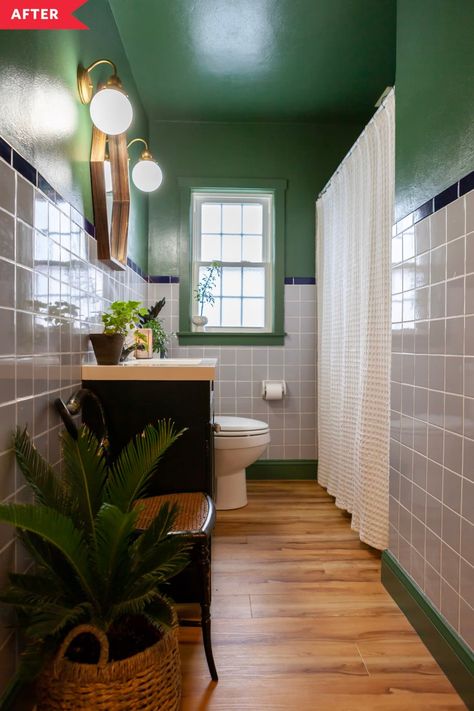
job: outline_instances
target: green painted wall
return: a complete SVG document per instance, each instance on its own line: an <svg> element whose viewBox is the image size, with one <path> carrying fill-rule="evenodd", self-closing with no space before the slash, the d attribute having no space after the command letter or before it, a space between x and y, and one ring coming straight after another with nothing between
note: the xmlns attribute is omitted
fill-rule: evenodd
<svg viewBox="0 0 474 711"><path fill-rule="evenodd" d="M327 125L271 123L181 123L153 122L150 128L151 150L163 169L164 181L159 191L150 197L149 270L150 274L165 274L178 275L179 192L177 182L177 177L242 178L282 178L288 181L286 212L285 272L287 276L315 276L315 198L363 127L358 123L333 124Z"/></svg>
<svg viewBox="0 0 474 711"><path fill-rule="evenodd" d="M474 0L398 0L397 12L396 111L396 220L401 218L431 197L474 169Z"/></svg>
<svg viewBox="0 0 474 711"><path fill-rule="evenodd" d="M120 77L133 103L135 114L129 137L146 136L148 128L147 121L114 20L107 0L91 0L78 11L77 15L91 29L86 31L0 31L0 135L33 164L55 189L92 221L89 162L91 135L91 123L88 109L79 102L76 86L76 72L79 61L86 65L99 58L109 58L117 64ZM147 263L147 197L132 189L129 254L133 260L146 269ZM100 67L92 74L94 82L109 75L107 68Z"/></svg>

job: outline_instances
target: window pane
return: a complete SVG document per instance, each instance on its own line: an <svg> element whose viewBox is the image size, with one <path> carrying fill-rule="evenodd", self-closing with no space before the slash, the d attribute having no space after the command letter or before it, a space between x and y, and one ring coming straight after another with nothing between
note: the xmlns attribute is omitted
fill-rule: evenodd
<svg viewBox="0 0 474 711"><path fill-rule="evenodd" d="M220 326L220 298L217 298L213 304L204 304L203 315L207 317L209 326Z"/></svg>
<svg viewBox="0 0 474 711"><path fill-rule="evenodd" d="M237 267L223 267L222 272L222 296L241 296L241 269Z"/></svg>
<svg viewBox="0 0 474 711"><path fill-rule="evenodd" d="M236 298L233 299L229 298L222 298L222 321L221 325L224 327L237 326L241 326L241 300Z"/></svg>
<svg viewBox="0 0 474 711"><path fill-rule="evenodd" d="M201 240L201 260L206 261L221 260L221 240L219 235L215 235L203 234Z"/></svg>
<svg viewBox="0 0 474 711"><path fill-rule="evenodd" d="M212 233L219 233L221 230L221 204L203 203L201 207L201 232Z"/></svg>
<svg viewBox="0 0 474 711"><path fill-rule="evenodd" d="M227 233L242 233L242 210L240 204L224 204L222 207L222 232Z"/></svg>
<svg viewBox="0 0 474 711"><path fill-rule="evenodd" d="M254 236L244 235L242 242L242 261L261 262L263 261L262 252L262 236Z"/></svg>
<svg viewBox="0 0 474 711"><path fill-rule="evenodd" d="M247 299L243 298L243 305L242 326L247 327L255 327L263 328L265 323L265 314L264 299Z"/></svg>
<svg viewBox="0 0 474 711"><path fill-rule="evenodd" d="M243 292L245 296L256 296L263 297L265 294L265 272L264 268L243 268Z"/></svg>
<svg viewBox="0 0 474 711"><path fill-rule="evenodd" d="M263 212L262 205L248 204L250 205L243 205L243 232L254 234L262 234L263 226Z"/></svg>
<svg viewBox="0 0 474 711"><path fill-rule="evenodd" d="M230 262L241 262L241 235L222 235L222 260Z"/></svg>

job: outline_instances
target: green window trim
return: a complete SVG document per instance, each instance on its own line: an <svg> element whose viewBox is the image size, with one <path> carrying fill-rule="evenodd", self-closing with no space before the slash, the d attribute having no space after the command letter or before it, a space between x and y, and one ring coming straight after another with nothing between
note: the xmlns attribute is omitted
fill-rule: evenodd
<svg viewBox="0 0 474 711"><path fill-rule="evenodd" d="M180 280L179 290L180 298L179 328L178 337L180 345L276 345L284 345L284 263L285 233L285 202L287 181L283 179L241 179L177 178L180 192L180 222L179 245ZM252 332L243 333L221 332L193 332L191 328L192 296L191 290L192 276L192 231L191 198L194 191L204 192L217 190L233 192L237 190L241 192L272 192L274 199L274 217L273 252L274 256L272 300L273 314L273 328L271 332L258 333Z"/></svg>

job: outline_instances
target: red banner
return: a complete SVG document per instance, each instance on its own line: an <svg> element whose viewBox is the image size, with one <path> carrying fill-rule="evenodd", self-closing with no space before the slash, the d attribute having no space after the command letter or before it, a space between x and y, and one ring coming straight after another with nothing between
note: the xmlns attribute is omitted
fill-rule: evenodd
<svg viewBox="0 0 474 711"><path fill-rule="evenodd" d="M84 30L90 29L72 14L88 0L0 0L0 30Z"/></svg>

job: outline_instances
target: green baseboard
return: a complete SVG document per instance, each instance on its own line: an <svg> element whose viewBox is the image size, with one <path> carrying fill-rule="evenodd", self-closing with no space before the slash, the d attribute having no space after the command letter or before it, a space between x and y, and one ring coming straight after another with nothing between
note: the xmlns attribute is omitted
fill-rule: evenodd
<svg viewBox="0 0 474 711"><path fill-rule="evenodd" d="M248 480L280 480L284 479L297 480L317 480L317 460L259 460L246 469L246 476Z"/></svg>
<svg viewBox="0 0 474 711"><path fill-rule="evenodd" d="M474 654L434 607L425 595L408 576L393 555L388 551L384 551L382 555L382 582L417 632L463 700L469 710L474 710Z"/></svg>

